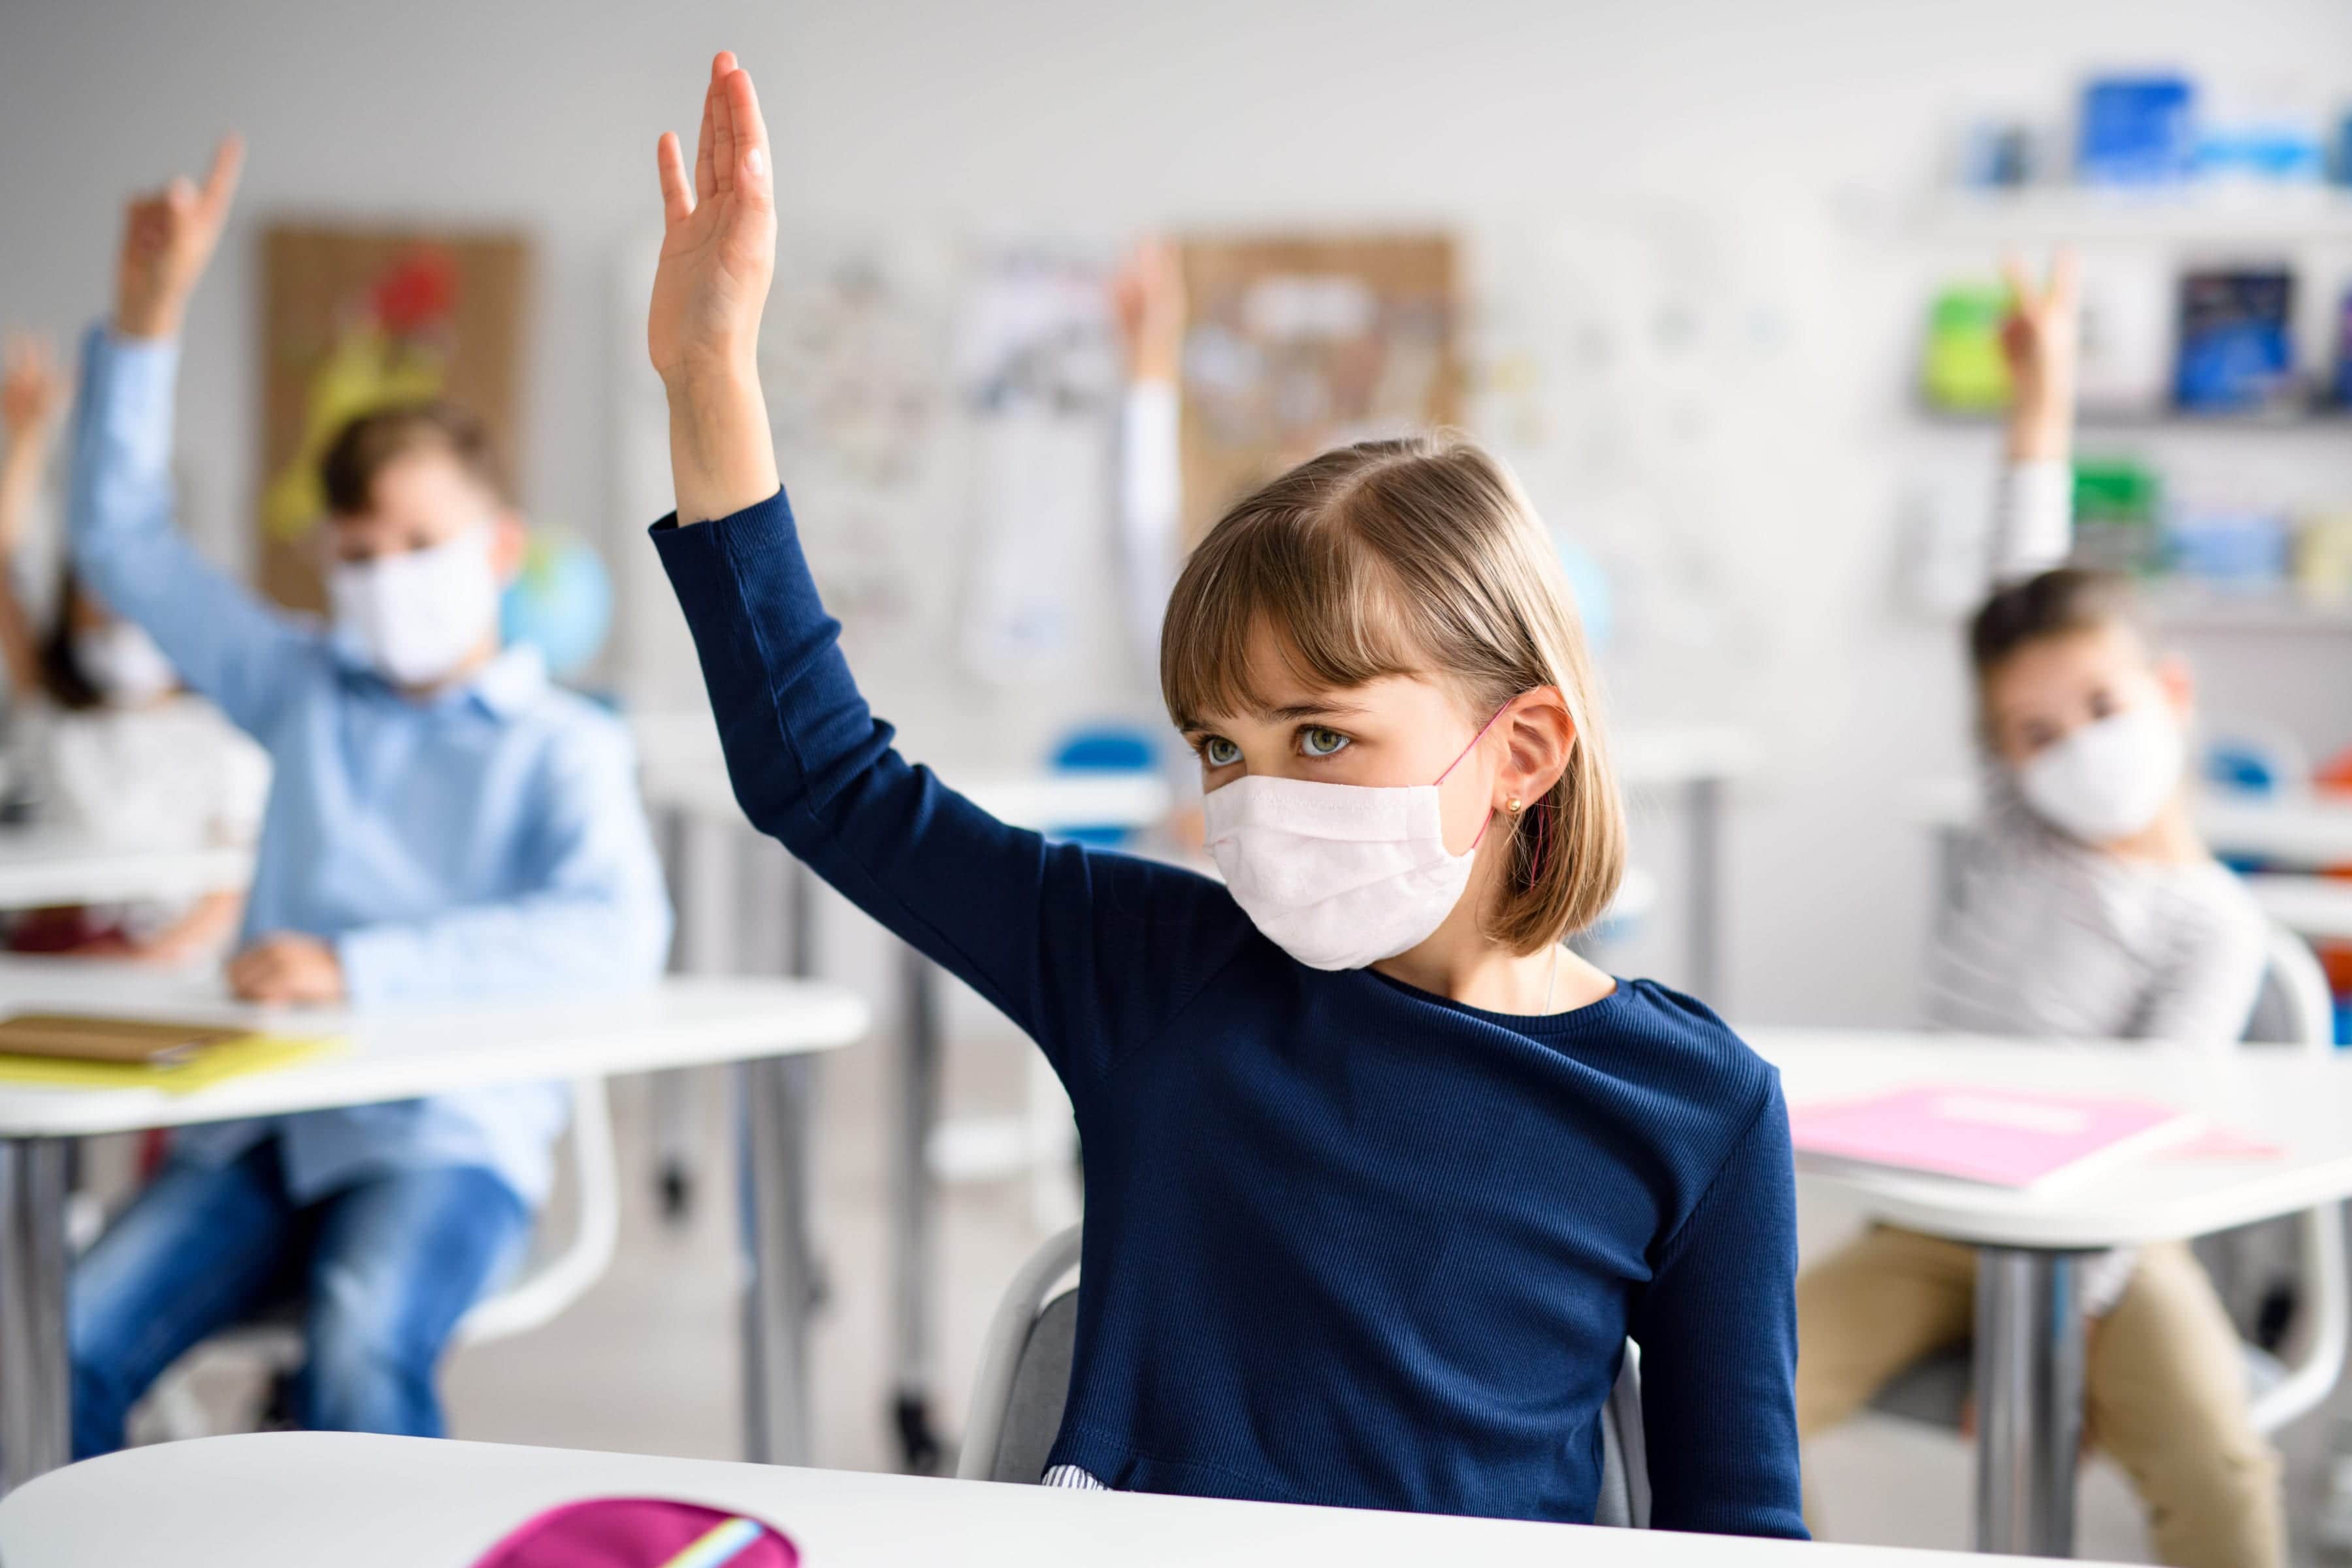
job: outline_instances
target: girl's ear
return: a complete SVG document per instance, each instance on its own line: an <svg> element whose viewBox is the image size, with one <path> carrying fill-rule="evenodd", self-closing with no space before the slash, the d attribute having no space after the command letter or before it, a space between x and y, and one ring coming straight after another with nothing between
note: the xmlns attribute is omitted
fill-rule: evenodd
<svg viewBox="0 0 2352 1568"><path fill-rule="evenodd" d="M1515 797L1529 807L1547 795L1567 770L1577 737L1575 724L1562 693L1557 687L1544 686L1524 692L1508 704L1496 728L1504 745L1503 762L1496 778L1495 809L1507 811L1507 803Z"/></svg>

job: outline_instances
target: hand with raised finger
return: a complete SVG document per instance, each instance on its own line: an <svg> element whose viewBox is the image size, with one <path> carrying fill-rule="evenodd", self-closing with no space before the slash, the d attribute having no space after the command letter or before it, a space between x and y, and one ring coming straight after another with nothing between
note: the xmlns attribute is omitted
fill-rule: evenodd
<svg viewBox="0 0 2352 1568"><path fill-rule="evenodd" d="M0 430L13 442L22 440L39 444L54 430L66 404L67 379L47 340L30 333L11 333L0 352Z"/></svg>
<svg viewBox="0 0 2352 1568"><path fill-rule="evenodd" d="M1131 381L1175 383L1179 380L1187 300L1177 247L1164 237L1151 237L1138 243L1127 255L1113 279L1112 300L1127 357Z"/></svg>
<svg viewBox="0 0 2352 1568"><path fill-rule="evenodd" d="M689 178L677 136L664 132L656 146L665 230L649 311L647 349L669 396L673 477L681 524L726 516L772 498L779 488L772 437L758 377L757 340L774 260L776 225L768 135L751 80L730 52L714 58L693 173Z"/></svg>
<svg viewBox="0 0 2352 1568"><path fill-rule="evenodd" d="M2011 373L2013 396L2009 429L2011 459L2028 461L2064 458L2070 449L2074 414L2075 379L2080 353L2080 262L2075 251L2062 247L2054 256L2046 279L2038 285L2019 258L2011 256L2003 266L2012 302L2000 336Z"/></svg>
<svg viewBox="0 0 2352 1568"><path fill-rule="evenodd" d="M176 176L163 190L133 200L127 205L118 268L114 331L128 338L160 339L176 336L189 298L216 247L233 200L244 157L243 141L232 132L220 142L202 184Z"/></svg>

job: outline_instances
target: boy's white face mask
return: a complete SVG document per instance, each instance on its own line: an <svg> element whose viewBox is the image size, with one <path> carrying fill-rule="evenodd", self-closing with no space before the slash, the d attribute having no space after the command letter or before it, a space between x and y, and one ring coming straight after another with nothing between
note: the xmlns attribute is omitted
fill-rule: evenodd
<svg viewBox="0 0 2352 1568"><path fill-rule="evenodd" d="M327 577L334 629L391 681L407 687L428 686L448 676L477 648L497 622L500 587L491 556L492 531L485 522L431 548L333 564Z"/></svg>
<svg viewBox="0 0 2352 1568"><path fill-rule="evenodd" d="M1460 758L1434 784L1411 786L1360 786L1254 775L1220 786L1203 799L1207 845L1234 898L1263 934L1308 967L1328 971L1357 969L1405 952L1431 937L1460 900L1475 862L1478 839L1458 856L1444 847L1439 786Z"/></svg>
<svg viewBox="0 0 2352 1568"><path fill-rule="evenodd" d="M2151 703L2082 725L2022 763L2014 773L2021 795L2033 811L2068 836L2095 846L2129 837L2149 827L2181 784L2187 745L2179 719L2160 703Z"/></svg>

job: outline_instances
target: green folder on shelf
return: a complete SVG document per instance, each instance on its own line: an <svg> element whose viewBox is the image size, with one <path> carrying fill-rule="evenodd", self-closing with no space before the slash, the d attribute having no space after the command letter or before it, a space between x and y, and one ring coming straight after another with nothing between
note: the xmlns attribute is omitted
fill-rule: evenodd
<svg viewBox="0 0 2352 1568"><path fill-rule="evenodd" d="M21 1014L0 1020L0 1082L88 1089L153 1089L182 1095L236 1078L290 1067L342 1046L341 1037L279 1036L233 1026L63 1014Z"/></svg>

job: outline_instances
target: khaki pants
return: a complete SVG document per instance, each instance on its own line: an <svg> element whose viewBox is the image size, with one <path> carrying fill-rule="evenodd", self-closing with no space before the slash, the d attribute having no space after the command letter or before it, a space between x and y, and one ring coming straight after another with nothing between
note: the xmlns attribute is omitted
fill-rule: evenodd
<svg viewBox="0 0 2352 1568"><path fill-rule="evenodd" d="M2128 1289L2111 1312L2093 1325L2088 1346L2085 1416L2088 1436L2124 1467L2149 1510L2152 1542L2160 1561L2176 1568L2274 1568L2284 1561L2282 1484L2278 1457L2251 1426L2238 1338L2207 1277L2184 1243L2171 1242L2142 1247ZM1975 1255L1971 1248L1883 1226L1802 1274L1796 1288L1801 1346L1795 1391L1801 1436L1808 1438L1852 1416L1898 1373L1924 1356L1967 1340L1973 1331Z"/></svg>

